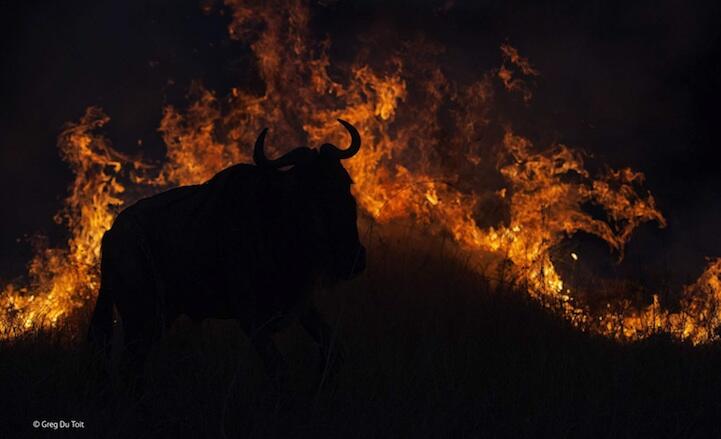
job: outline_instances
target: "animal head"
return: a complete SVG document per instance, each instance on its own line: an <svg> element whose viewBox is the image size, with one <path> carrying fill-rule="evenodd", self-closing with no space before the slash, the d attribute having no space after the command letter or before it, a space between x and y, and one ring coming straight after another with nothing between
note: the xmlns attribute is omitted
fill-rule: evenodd
<svg viewBox="0 0 721 439"><path fill-rule="evenodd" d="M328 240L330 268L332 277L343 279L349 279L362 272L365 268L366 249L359 241L357 226L357 211L356 202L351 192L352 179L340 161L353 157L360 150L361 140L358 131L348 122L338 119L351 136L351 145L345 150L328 143L322 144L318 150L305 147L298 147L276 159L268 159L263 151L267 128L262 131L256 141L253 158L258 167L277 170L292 165L292 172L303 193L309 195L308 199L312 201L312 207L319 218Z"/></svg>

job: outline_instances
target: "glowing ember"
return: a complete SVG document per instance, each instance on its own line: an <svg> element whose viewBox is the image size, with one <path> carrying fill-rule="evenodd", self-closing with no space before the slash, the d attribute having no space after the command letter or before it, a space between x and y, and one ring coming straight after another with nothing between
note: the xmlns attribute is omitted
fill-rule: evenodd
<svg viewBox="0 0 721 439"><path fill-rule="evenodd" d="M0 297L0 336L8 338L38 327L52 327L76 309L90 304L97 290L100 239L122 205L167 187L201 182L233 163L249 161L250 147L261 128L271 126L268 144L289 146L327 142L346 143L334 120L340 116L359 128L364 145L357 157L346 164L355 182L354 191L360 207L377 222L408 219L426 224L432 231L449 233L458 245L481 258L493 257L497 267L509 263L513 282L581 328L621 339L639 339L662 330L697 344L717 339L716 330L721 324L721 259L713 260L697 282L685 288L679 313L666 312L656 295L649 306L640 310L620 302L599 315L573 297L551 261L551 250L565 238L581 231L597 236L620 254L637 225L652 220L665 227L665 220L650 193L638 193L644 175L629 169L611 170L594 177L585 169L582 154L565 145L553 145L541 150L506 126L501 138L478 141L491 125L504 126L490 116L497 93L518 93L524 102L532 100L531 84L540 73L507 42L500 46L502 66L465 84L449 79L437 58L444 48L426 40L406 42L370 64L361 52L352 66L330 78L329 41L313 42L308 31L309 10L301 0L261 2L226 0L233 13L229 37L249 43L256 57L258 74L265 85L263 95L238 87L222 98L196 84L191 91L194 100L187 109L165 108L159 130L167 147L167 159L161 169L153 169L116 151L97 131L110 120L99 109L90 107L79 123L69 125L60 135L59 148L76 175L63 212L58 216L73 233L66 249L43 249L29 265L29 285L6 285ZM479 210L490 200L508 206L509 221L490 227L479 226ZM505 187L484 187L483 178L492 160ZM607 220L596 219L581 207L588 202L605 210ZM497 160L488 156L494 149L503 151Z"/></svg>

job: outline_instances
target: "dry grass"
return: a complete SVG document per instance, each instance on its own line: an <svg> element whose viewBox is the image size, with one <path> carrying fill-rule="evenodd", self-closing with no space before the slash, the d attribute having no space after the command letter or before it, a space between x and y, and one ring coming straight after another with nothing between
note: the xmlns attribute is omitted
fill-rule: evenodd
<svg viewBox="0 0 721 439"><path fill-rule="evenodd" d="M280 348L286 352L293 371L287 392L273 392L245 336L233 322L208 321L198 330L185 321L178 321L172 334L158 346L147 366L151 378L146 392L139 400L116 390L98 374L87 346L67 334L77 333L71 320L66 330L34 334L0 345L0 383L2 387L0 437L58 437L58 431L32 429L32 420L83 420L87 428L64 432L71 436L127 438L184 437L202 438L323 437L357 438L520 437L719 437L721 429L714 415L721 413L721 352L718 346L692 348L661 337L630 345L621 345L579 332L519 294L501 287L492 287L469 270L462 255L439 240L411 239L417 232L395 230L385 235L372 232L367 273L357 280L319 296L321 307L347 348L346 362L339 376L319 390L315 385L316 349L297 325L277 337Z"/></svg>

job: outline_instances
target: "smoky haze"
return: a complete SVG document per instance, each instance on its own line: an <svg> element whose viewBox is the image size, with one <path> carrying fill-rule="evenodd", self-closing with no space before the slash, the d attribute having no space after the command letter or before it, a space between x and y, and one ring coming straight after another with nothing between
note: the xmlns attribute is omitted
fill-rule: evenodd
<svg viewBox="0 0 721 439"><path fill-rule="evenodd" d="M498 46L507 40L541 72L529 108L508 108L520 133L530 136L540 146L558 142L587 150L594 166L631 167L647 174L646 187L651 190L670 225L661 231L656 224L644 224L630 240L625 261L617 266L600 241L579 235L570 246L592 259L597 270L609 275L655 278L655 272L672 272L674 285L694 280L706 264L703 257L721 255L721 238L716 230L721 220L721 177L715 129L721 86L719 5L696 3L692 8L680 2L641 2L630 5L599 2L537 4L465 1L389 2L326 1L314 4L312 27L317 36L331 35L331 60L348 61L359 44L359 36L376 40L425 37L443 43L450 69L471 76L499 63ZM60 207L72 174L57 154L56 137L65 122L78 119L88 105L102 106L112 119L105 132L117 148L160 160L164 149L157 129L164 103L182 103L191 81L196 79L223 95L232 85L261 86L253 72L252 54L244 44L230 41L226 33L227 15L202 13L198 2L156 1L98 2L25 2L3 5L3 109L0 126L0 278L9 279L22 274L33 250L25 237L40 232L55 244L65 239L64 229L52 220Z"/></svg>

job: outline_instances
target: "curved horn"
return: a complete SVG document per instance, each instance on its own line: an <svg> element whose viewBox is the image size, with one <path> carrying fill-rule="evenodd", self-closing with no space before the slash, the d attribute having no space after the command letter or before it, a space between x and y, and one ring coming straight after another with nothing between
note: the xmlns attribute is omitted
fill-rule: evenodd
<svg viewBox="0 0 721 439"><path fill-rule="evenodd" d="M264 146L265 138L267 134L268 128L264 128L258 137L255 143L253 155L253 159L257 166L264 167L270 166L270 162L265 155Z"/></svg>
<svg viewBox="0 0 721 439"><path fill-rule="evenodd" d="M264 143L268 129L265 127L258 137L255 144L253 155L253 159L257 166L276 169L282 167L295 165L310 160L315 153L314 151L306 147L295 148L277 159L268 159L264 151Z"/></svg>
<svg viewBox="0 0 721 439"><path fill-rule="evenodd" d="M351 144L347 149L343 150L340 149L334 145L330 144L325 144L321 146L321 152L324 152L334 158L341 160L350 158L355 155L359 151L361 144L361 139L359 134L355 127L348 122L342 119L337 119L346 129L349 133L351 137Z"/></svg>

